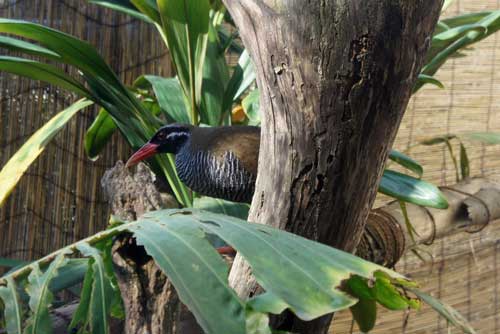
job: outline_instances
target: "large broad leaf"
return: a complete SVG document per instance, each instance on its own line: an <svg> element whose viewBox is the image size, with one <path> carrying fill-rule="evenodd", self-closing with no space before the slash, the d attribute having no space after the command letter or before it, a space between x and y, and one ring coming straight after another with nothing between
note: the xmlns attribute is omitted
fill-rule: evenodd
<svg viewBox="0 0 500 334"><path fill-rule="evenodd" d="M191 102L191 122L198 125L198 112L201 101L201 90L203 78L203 68L208 38L210 5L208 0L199 0L195 1L181 0L177 1L165 0L157 0L158 7L162 22L162 32L168 46L172 60L184 92Z"/></svg>
<svg viewBox="0 0 500 334"><path fill-rule="evenodd" d="M66 255L71 253L68 251L59 253L46 270L42 273L37 263L32 265L32 270L28 278L29 285L25 288L30 297L29 304L32 314L27 320L28 324L27 328L25 332L29 334L47 333L47 334L52 332L52 321L50 317L48 308L53 299L53 294L49 288L50 283L53 278L58 275L58 268L64 265L67 260Z"/></svg>
<svg viewBox="0 0 500 334"><path fill-rule="evenodd" d="M91 98L91 94L84 86L84 85L74 79L59 69L51 65L45 64L35 61L21 58L5 56L0 56L0 70L30 78L36 80L41 80L74 92L84 97Z"/></svg>
<svg viewBox="0 0 500 334"><path fill-rule="evenodd" d="M209 333L245 333L245 315L243 302L239 299L227 283L227 267L225 263L205 238L205 234L199 229L184 223L182 219L172 219L169 224L155 223L144 230L142 226L137 225L131 226L130 230L134 232L138 244L143 245L148 253L153 257L158 265L167 275L174 285L183 303L187 305L195 316L199 324ZM220 310L224 310L226 317L220 318ZM183 257L184 265L180 266L178 261ZM203 272L203 278L198 280L199 274Z"/></svg>
<svg viewBox="0 0 500 334"><path fill-rule="evenodd" d="M352 255L300 237L292 234L274 229L264 225L245 223L237 219L221 215L196 211L167 211L146 214L142 219L145 224L156 224L168 230L177 225L185 229L185 234L194 227L218 236L234 247L250 263L254 275L267 292L263 295L254 298L249 304L258 311L279 313L285 308L291 308L301 319L308 320L353 305L357 300L341 290L342 280L348 280L353 274L372 279L374 272L378 270L385 271L394 278L403 279L400 275L381 267L359 259ZM145 233L144 228L140 228L141 233ZM309 261L313 256L316 261Z"/></svg>
<svg viewBox="0 0 500 334"><path fill-rule="evenodd" d="M92 104L92 102L87 100L80 100L75 103L55 116L41 128L32 135L25 143L10 159L0 172L0 205L2 204L13 189L21 177L31 164L45 148L49 142L67 123L78 111Z"/></svg>
<svg viewBox="0 0 500 334"><path fill-rule="evenodd" d="M4 317L6 325L5 331L6 330L8 334L22 334L22 308L19 297L16 285L13 279L10 277L6 279L6 286L0 286L0 299L3 301Z"/></svg>
<svg viewBox="0 0 500 334"><path fill-rule="evenodd" d="M35 40L51 51L59 55L62 62L76 66L85 73L89 73L97 77L101 77L105 80L109 82L121 85L117 77L92 46L74 37L59 31L34 23L24 21L0 18L0 32L12 34Z"/></svg>
<svg viewBox="0 0 500 334"><path fill-rule="evenodd" d="M48 58L56 60L60 59L60 56L56 53L48 49L38 45L25 41L5 36L0 36L0 46L11 50L25 53L29 54Z"/></svg>
<svg viewBox="0 0 500 334"><path fill-rule="evenodd" d="M157 99L159 106L169 122L186 123L190 122L188 110L187 110L184 96L178 78L167 78L151 75L142 75L134 83L135 88L148 89L152 88Z"/></svg>
<svg viewBox="0 0 500 334"><path fill-rule="evenodd" d="M28 264L30 262L28 261L20 260L16 259L6 258L0 258L0 267L5 267L10 268Z"/></svg>
<svg viewBox="0 0 500 334"><path fill-rule="evenodd" d="M241 203L233 202L211 197L204 196L202 197L194 199L193 207L197 209L208 211L238 218L245 220L248 218L248 214L250 206L245 203Z"/></svg>
<svg viewBox="0 0 500 334"><path fill-rule="evenodd" d="M63 265L58 268L58 275L51 280L49 287L50 291L54 293L58 292L76 285L82 282L88 267L87 262L89 261L86 259L80 259L76 258L74 259L68 259Z"/></svg>
<svg viewBox="0 0 500 334"><path fill-rule="evenodd" d="M104 260L100 252L95 248L86 243L81 243L76 247L83 255L92 257L92 261L90 263L92 266L92 271L94 275L89 304L89 320L91 332L98 334L105 334L109 332L107 322L108 315L111 313L111 303L113 299L113 290L110 279L106 271Z"/></svg>
<svg viewBox="0 0 500 334"><path fill-rule="evenodd" d="M217 126L221 124L221 121L227 121L227 119L223 119L224 109L224 95L229 79L228 66L226 62L224 51L220 45L216 29L211 22L209 25L208 40L205 61L203 68L202 101L200 112L200 119L202 123ZM219 18L223 13L216 12L212 15Z"/></svg>
<svg viewBox="0 0 500 334"><path fill-rule="evenodd" d="M448 203L445 197L439 189L432 184L398 172L390 170L385 170L379 186L379 191L382 193L400 200L418 205L441 209L445 209L448 207Z"/></svg>
<svg viewBox="0 0 500 334"><path fill-rule="evenodd" d="M86 272L85 277L83 281L79 304L76 310L73 315L71 322L68 328L68 332L74 332L78 330L77 334L84 333L89 325L90 319L90 303L92 296L92 290L94 277L94 273L92 263L94 263L90 260L86 260L88 261L88 269Z"/></svg>
<svg viewBox="0 0 500 334"><path fill-rule="evenodd" d="M414 284L395 272L319 243L264 225L250 223L228 216L191 209L150 212L137 221L120 225L60 250L58 255L78 249L93 257L93 261L100 262L97 252L91 245L111 246L111 239L119 233L132 232L137 240L155 260L162 270L168 275L181 299L193 313L206 333L269 333L265 312L279 313L287 307L304 320L309 320L334 311L352 306L359 300L373 300L391 309L418 308L418 301L407 297L403 289L414 288ZM229 287L227 280L228 267L207 240L210 235L216 235L234 247L250 263L254 276L266 292L244 303ZM87 274L82 295L83 306L77 311L80 325L88 323L91 316L89 290L94 290L90 285L91 278L105 277L105 271L93 264L91 273ZM9 277L17 277L21 280L28 271L41 263L45 265L53 259L53 255L0 279L0 284L5 284ZM95 299L105 304L107 299L103 294L97 294ZM433 300L432 307L439 309L444 306Z"/></svg>

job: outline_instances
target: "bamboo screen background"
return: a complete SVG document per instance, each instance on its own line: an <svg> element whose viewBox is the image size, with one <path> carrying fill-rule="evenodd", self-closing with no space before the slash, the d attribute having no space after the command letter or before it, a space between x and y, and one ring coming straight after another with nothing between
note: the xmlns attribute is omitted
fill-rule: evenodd
<svg viewBox="0 0 500 334"><path fill-rule="evenodd" d="M99 160L92 162L84 155L83 138L96 113L96 109L88 109L78 114L56 138L28 171L7 202L0 210L0 256L29 260L36 258L104 228L107 223L109 212L100 187L100 180L105 170L129 155L131 151L119 135L115 135ZM474 131L500 131L500 38L497 34L485 40L477 47L467 52L468 57L452 60L437 74L446 87L445 91L430 86L422 90L410 103L394 148L405 150L424 138L451 133ZM479 234L455 236L435 242L428 250L434 255L434 262L421 263L413 256L407 256L396 268L420 282L425 290L453 305L470 320L479 333L500 333L500 223L489 226ZM127 85L141 74L156 74L168 76L172 73L166 50L153 29L142 22L87 3L81 0L0 0L0 17L17 18L45 24L83 39L95 46ZM69 105L77 97L48 85L1 73L0 78L0 166L4 165L24 141L56 113ZM405 312L383 313L373 333L448 333L446 323L433 312L424 307L419 313L411 312L405 327ZM424 179L441 184L453 184L455 177L453 165L445 148L441 146L423 147L412 147L411 155L424 165ZM471 163L471 175L489 177L500 180L500 146L487 146L473 142L465 142ZM457 0L448 11L448 16L473 11L500 9L500 0ZM351 331L351 318L349 312L339 313L330 333L358 333L356 326ZM386 199L380 198L378 205Z"/></svg>

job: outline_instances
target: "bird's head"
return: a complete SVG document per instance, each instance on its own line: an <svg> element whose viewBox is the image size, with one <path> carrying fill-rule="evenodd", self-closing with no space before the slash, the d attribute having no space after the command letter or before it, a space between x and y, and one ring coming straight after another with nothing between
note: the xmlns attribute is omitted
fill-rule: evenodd
<svg viewBox="0 0 500 334"><path fill-rule="evenodd" d="M141 161L158 153L170 153L177 154L181 148L188 140L191 135L192 126L181 124L172 124L164 126L157 131L152 138L130 157L125 166L128 167L134 165Z"/></svg>

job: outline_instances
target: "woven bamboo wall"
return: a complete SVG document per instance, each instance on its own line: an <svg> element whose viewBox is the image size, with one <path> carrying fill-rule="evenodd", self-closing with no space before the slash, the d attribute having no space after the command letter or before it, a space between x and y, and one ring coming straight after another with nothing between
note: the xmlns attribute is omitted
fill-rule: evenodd
<svg viewBox="0 0 500 334"><path fill-rule="evenodd" d="M129 154L129 148L119 135L115 135L100 159L95 162L88 160L84 153L83 140L85 131L93 120L96 110L88 109L78 114L47 149L28 171L6 204L0 210L0 257L9 257L23 259L34 259L104 228L109 216L108 208L101 193L100 180L105 170L113 165L119 159L125 159ZM140 74L151 74L170 75L170 64L166 56L166 51L156 32L149 25L80 0L1 0L0 5L0 17L17 18L45 24L83 39L94 45L125 82L129 85ZM45 84L2 73L0 77L0 166L4 165L8 159L23 143L26 139L52 116L75 100L75 96Z"/></svg>

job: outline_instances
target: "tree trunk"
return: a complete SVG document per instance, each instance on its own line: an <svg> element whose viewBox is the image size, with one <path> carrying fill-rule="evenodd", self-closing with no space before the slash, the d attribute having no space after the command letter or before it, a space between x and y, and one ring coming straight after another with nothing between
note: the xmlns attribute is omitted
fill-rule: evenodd
<svg viewBox="0 0 500 334"><path fill-rule="evenodd" d="M360 0L303 1L262 0L224 0L239 30L243 41L250 53L256 68L258 85L261 93L262 127L259 172L249 220L267 224L353 252L362 233L366 217L373 202L386 158L393 141L430 42L430 37L439 16L442 1L426 0L405 1L399 0L364 1ZM255 289L248 266L237 257L229 279L240 295L248 297ZM325 317L307 324L294 319L288 322L283 328L303 333L326 333L331 317Z"/></svg>

